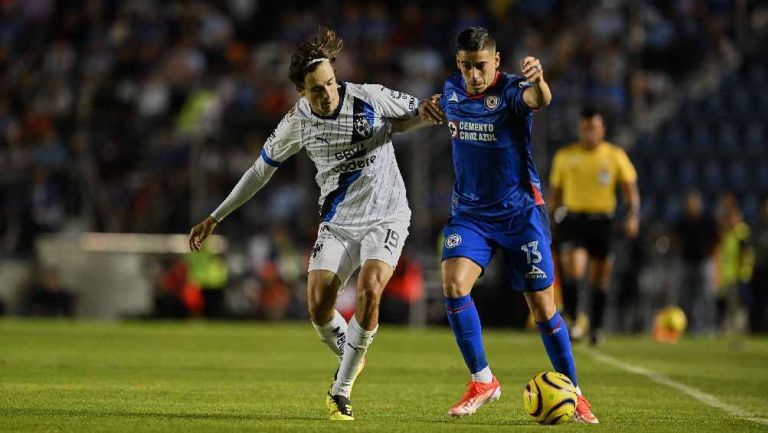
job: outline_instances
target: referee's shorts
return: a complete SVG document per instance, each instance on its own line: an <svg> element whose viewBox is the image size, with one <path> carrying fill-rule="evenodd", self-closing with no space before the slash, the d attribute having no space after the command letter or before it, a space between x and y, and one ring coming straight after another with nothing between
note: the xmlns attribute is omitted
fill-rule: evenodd
<svg viewBox="0 0 768 433"><path fill-rule="evenodd" d="M599 213L580 213L568 212L562 221L556 226L554 241L559 251L563 251L576 248L585 248L590 257L603 260L609 257L611 250L613 216L609 214Z"/></svg>

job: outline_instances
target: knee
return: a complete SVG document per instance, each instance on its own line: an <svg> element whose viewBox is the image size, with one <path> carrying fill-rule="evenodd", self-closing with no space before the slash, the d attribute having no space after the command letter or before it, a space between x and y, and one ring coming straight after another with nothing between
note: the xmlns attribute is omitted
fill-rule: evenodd
<svg viewBox="0 0 768 433"><path fill-rule="evenodd" d="M311 287L310 285L307 292L307 305L309 316L314 323L321 324L326 323L335 302L335 297L327 296L328 293L333 293L332 288Z"/></svg>
<svg viewBox="0 0 768 433"><path fill-rule="evenodd" d="M461 283L460 279L451 276L447 276L443 281L443 293L445 297L452 298L457 298L465 296L469 294L471 287L466 287Z"/></svg>
<svg viewBox="0 0 768 433"><path fill-rule="evenodd" d="M377 274L370 274L361 278L358 288L358 299L367 304L378 304L380 298L386 284L386 278Z"/></svg>
<svg viewBox="0 0 768 433"><path fill-rule="evenodd" d="M546 296L535 296L529 303L530 310L536 322L543 322L548 320L554 316L556 312L556 306L553 300Z"/></svg>

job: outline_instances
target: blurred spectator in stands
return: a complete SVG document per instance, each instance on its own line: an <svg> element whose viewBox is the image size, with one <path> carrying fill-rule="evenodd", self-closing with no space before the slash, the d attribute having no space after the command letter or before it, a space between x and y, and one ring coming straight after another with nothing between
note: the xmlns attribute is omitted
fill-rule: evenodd
<svg viewBox="0 0 768 433"><path fill-rule="evenodd" d="M755 253L755 265L751 283L752 295L752 305L750 311L750 331L763 333L768 332L768 321L766 321L766 315L768 312L768 197L763 203L761 208L759 220L753 237Z"/></svg>
<svg viewBox="0 0 768 433"><path fill-rule="evenodd" d="M753 251L750 242L750 227L744 222L737 198L730 193L722 197L720 205L720 231L722 239L717 251L718 257L719 277L717 307L720 329L727 333L743 334L746 330L747 324L747 307L751 301L749 297L750 293L749 284L751 279L754 261Z"/></svg>
<svg viewBox="0 0 768 433"><path fill-rule="evenodd" d="M681 260L679 291L677 298L678 305L684 310L688 319L690 332L694 334L714 331L716 310L714 278L713 255L719 239L719 232L717 223L713 217L705 212L701 196L698 191L691 191L686 196L683 214L674 226L673 230L676 249Z"/></svg>
<svg viewBox="0 0 768 433"><path fill-rule="evenodd" d="M260 313L261 317L271 320L278 320L286 318L290 312L292 297L291 289L281 277L276 265L269 263L264 265L259 273L259 277L262 283L262 287L258 304L260 308Z"/></svg>
<svg viewBox="0 0 768 433"><path fill-rule="evenodd" d="M44 267L33 269L34 278L31 286L27 305L26 309L29 315L34 316L71 317L74 315L76 306L76 295L63 286L57 272L53 268Z"/></svg>
<svg viewBox="0 0 768 433"><path fill-rule="evenodd" d="M224 308L224 297L228 282L228 272L227 265L223 258L210 252L208 248L204 245L200 252L193 254L186 254L185 257L189 272L189 280L195 284L200 288L203 299L203 316L207 318L218 319L225 317L227 313Z"/></svg>
<svg viewBox="0 0 768 433"><path fill-rule="evenodd" d="M203 299L199 287L188 278L188 268L186 263L181 259L175 257L161 261L161 267L155 283L155 289L154 302L155 306L154 317L159 318L184 318L199 315L203 309Z"/></svg>

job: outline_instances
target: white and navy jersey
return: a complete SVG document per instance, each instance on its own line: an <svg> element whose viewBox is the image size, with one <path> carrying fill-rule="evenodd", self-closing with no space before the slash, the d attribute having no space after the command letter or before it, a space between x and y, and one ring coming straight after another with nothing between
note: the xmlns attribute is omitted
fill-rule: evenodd
<svg viewBox="0 0 768 433"><path fill-rule="evenodd" d="M312 113L308 102L303 98L290 110L267 140L261 153L262 160L276 167L303 148L317 168L316 181L321 190L319 201L321 221L348 226L366 226L395 214L410 214L403 180L395 156L391 138L391 119L412 117L416 115L418 102L415 97L374 84L355 84L341 82L339 92L340 102L335 112L328 116L318 116Z"/></svg>

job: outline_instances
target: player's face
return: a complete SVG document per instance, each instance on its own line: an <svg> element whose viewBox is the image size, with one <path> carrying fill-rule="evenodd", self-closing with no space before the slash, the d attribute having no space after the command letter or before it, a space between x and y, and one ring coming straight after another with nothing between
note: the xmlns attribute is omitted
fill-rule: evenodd
<svg viewBox="0 0 768 433"><path fill-rule="evenodd" d="M602 142L605 136L605 129L603 120L601 115L596 115L589 118L582 118L579 123L579 137L582 144L588 147L595 147L601 142Z"/></svg>
<svg viewBox="0 0 768 433"><path fill-rule="evenodd" d="M338 106L339 100L338 86L333 69L329 61L323 61L319 65L313 72L307 74L304 79L304 85L300 92L308 101L313 112L323 116L332 114Z"/></svg>
<svg viewBox="0 0 768 433"><path fill-rule="evenodd" d="M483 93L493 82L500 64L500 56L498 52L484 49L479 51L471 51L459 50L456 57L457 66L461 73L466 84L468 93L473 94Z"/></svg>

